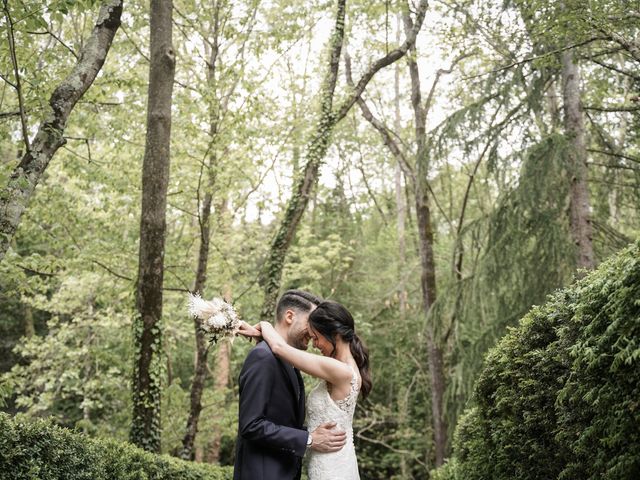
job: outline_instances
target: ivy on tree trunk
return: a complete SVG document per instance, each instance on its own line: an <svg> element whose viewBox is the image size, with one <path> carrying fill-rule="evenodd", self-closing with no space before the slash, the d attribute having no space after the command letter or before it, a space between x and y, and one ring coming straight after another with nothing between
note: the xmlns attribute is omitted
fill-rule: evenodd
<svg viewBox="0 0 640 480"><path fill-rule="evenodd" d="M134 344L135 351L133 383L133 410L130 441L148 451L160 452L160 406L162 359L162 296L165 245L167 192L169 177L172 91L175 68L175 57L172 44L172 0L152 0L150 15L150 63L147 112L147 128L142 177L142 199L137 296L137 315L134 321Z"/></svg>
<svg viewBox="0 0 640 480"><path fill-rule="evenodd" d="M305 211L318 178L318 172L329 146L332 132L337 123L342 120L361 96L369 82L378 71L403 57L414 43L423 22L428 4L427 0L421 0L416 10L415 20L402 45L387 54L372 64L356 84L351 87L348 97L333 109L333 98L337 80L340 57L344 40L344 32L346 0L338 0L336 7L336 18L330 42L330 51L328 72L322 87L320 117L305 154L306 161L304 170L294 186L293 193L287 205L283 219L272 242L268 256L260 276L260 284L264 292L264 297L260 318L267 321L273 318L286 255L295 235L299 223Z"/></svg>

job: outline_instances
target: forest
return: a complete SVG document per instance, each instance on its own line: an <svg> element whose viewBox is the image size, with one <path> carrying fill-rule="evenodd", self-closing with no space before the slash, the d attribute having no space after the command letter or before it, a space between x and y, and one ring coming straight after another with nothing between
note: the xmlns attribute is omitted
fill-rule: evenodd
<svg viewBox="0 0 640 480"><path fill-rule="evenodd" d="M274 321L277 298L288 289L300 289L347 306L369 354L374 389L356 407L352 433L362 480L639 479L640 471L640 1L634 0L81 0L2 0L0 58L0 479L232 479L238 431L239 374L253 343L244 338L211 342L187 307L189 293L227 300L246 322ZM318 380L304 375L307 393Z"/></svg>

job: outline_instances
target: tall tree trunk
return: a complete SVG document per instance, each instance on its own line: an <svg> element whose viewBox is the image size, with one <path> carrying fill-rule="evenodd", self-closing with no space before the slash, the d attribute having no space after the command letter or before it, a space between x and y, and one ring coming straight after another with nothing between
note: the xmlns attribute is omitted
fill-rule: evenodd
<svg viewBox="0 0 640 480"><path fill-rule="evenodd" d="M209 153L206 167L207 171L208 183L199 219L201 237L194 291L203 292L205 287L210 246L211 212L214 188L216 184L216 172L219 166L219 140L218 135L221 121L228 112L229 102L240 81L240 76L235 78L224 92L219 92L218 67L220 50L221 28L224 2L211 0L212 21L207 32L202 35L205 39L203 46L208 58L207 67L208 108L210 126ZM200 320L195 319L196 357L191 392L190 410L181 455L185 459L195 458L197 462L202 460L203 454L202 449L193 450L202 406L201 402L207 371L208 347L203 333L200 329ZM248 13L247 20L248 27L244 39L241 39L236 59L243 60L245 47L255 22L259 2L255 2ZM221 232L226 233L227 228L226 213L228 202L223 198L218 209L218 218ZM223 343L218 350L218 360L221 356L228 363L228 348ZM230 292L226 296L227 300L231 301Z"/></svg>
<svg viewBox="0 0 640 480"><path fill-rule="evenodd" d="M180 457L186 460L192 460L194 444L198 429L198 424L202 406L201 402L207 371L208 343L201 328L201 320L194 317L195 355L194 373L190 393L190 409L185 432L182 443L183 444ZM211 178L209 187L205 195L201 211L200 222L201 237L196 274L193 291L203 293L207 277L206 274L208 264L210 237L210 224L213 182Z"/></svg>
<svg viewBox="0 0 640 480"><path fill-rule="evenodd" d="M432 97L438 78L438 74L425 105L422 102L420 79L415 46L412 46L408 60L411 83L411 100L414 114L416 149L416 174L414 184L415 204L419 243L418 243L421 268L421 281L422 305L426 323L427 354L430 377L432 420L434 432L435 462L436 467L443 465L447 446L447 427L444 415L444 399L445 383L443 353L443 348L435 324L437 320L431 311L437 296L435 264L433 250L434 241L429 199L428 181L429 159L427 148L426 123L427 114L432 102ZM405 27L407 31L412 28L411 19L407 12L404 16Z"/></svg>
<svg viewBox="0 0 640 480"><path fill-rule="evenodd" d="M305 211L317 180L318 172L328 149L333 129L338 122L343 119L360 97L369 82L378 71L403 57L411 46L415 43L416 36L422 25L428 5L428 0L420 0L416 12L414 25L407 33L404 43L372 64L363 75L346 98L334 110L333 100L344 37L345 7L346 0L337 0L336 19L330 45L329 67L321 92L321 109L317 127L307 147L305 155L306 163L302 174L294 186L292 196L288 202L284 217L272 242L269 254L260 276L260 285L265 293L261 313L261 319L266 320L273 318L285 257L294 237L299 223Z"/></svg>
<svg viewBox="0 0 640 480"><path fill-rule="evenodd" d="M218 129L218 116L216 72L219 50L219 17L220 11L219 4L215 1L213 15L213 26L211 34L211 50L207 67L207 84L210 91L211 98L209 106L210 130L210 151L206 168L208 181L199 219L200 229L200 243L196 275L193 290L202 294L206 283L210 243L211 217L211 210L216 179L214 171L217 161L216 145ZM201 320L194 317L194 329L196 352L193 378L190 395L190 410L180 457L188 460L194 458L194 444L198 429L198 424L202 406L201 402L207 371L208 345L204 333L201 329Z"/></svg>
<svg viewBox="0 0 640 480"><path fill-rule="evenodd" d="M133 411L130 438L133 443L147 450L160 452L160 412L162 332L161 320L162 314L164 254L165 245L167 192L169 177L172 91L175 69L175 59L172 43L172 0L152 0L150 14L150 63L147 114L147 128L142 177L142 204L140 230L139 262L137 292L137 306L138 314L134 322L134 337L136 352L133 381Z"/></svg>
<svg viewBox="0 0 640 480"><path fill-rule="evenodd" d="M570 234L575 245L576 264L577 268L592 269L595 265L595 259L592 241L592 228L590 214L590 204L587 180L587 154L585 140L585 131L580 89L581 76L579 67L575 60L573 49L566 49L560 53L562 86L564 133L570 145L568 149L567 168L570 180L569 189L569 222ZM546 42L541 43L536 37L534 8L521 3L519 10L526 27L536 55L543 54L547 51ZM552 124L555 128L559 119L556 96L555 86L553 83L549 89L547 109L550 115ZM558 7L561 12L566 10L565 2L560 2ZM563 41L568 44L572 39L567 38Z"/></svg>
<svg viewBox="0 0 640 480"><path fill-rule="evenodd" d="M565 133L570 143L568 151L568 166L570 177L570 211L569 215L571 236L576 247L577 268L592 269L595 265L595 259L592 241L592 228L590 214L590 203L587 179L587 155L585 141L585 132L580 91L580 70L574 58L573 50L566 50L561 53Z"/></svg>
<svg viewBox="0 0 640 480"><path fill-rule="evenodd" d="M7 183L0 192L0 260L3 258L18 227L22 215L27 207L41 177L57 150L67 142L63 136L69 116L77 103L92 84L103 65L120 22L122 11L122 0L103 0L97 20L92 32L81 51L77 63L69 75L57 86L49 100L49 112L39 127L36 135L17 167L12 172Z"/></svg>
<svg viewBox="0 0 640 480"><path fill-rule="evenodd" d="M384 142L396 159L412 185L415 199L417 226L419 234L418 248L421 265L422 306L426 324L427 351L432 397L432 413L436 466L443 465L447 446L447 428L443 408L445 385L444 367L442 341L438 336L434 323L436 319L431 317L431 310L437 296L435 266L433 251L433 230L429 203L427 178L428 168L428 160L426 126L426 119L432 97L440 72L437 76L426 104L422 105L419 72L415 57L415 44L410 45L411 54L408 59L411 82L411 100L414 114L415 130L415 169L410 166L396 139L382 122L375 118L363 99L359 97L357 101L363 115L381 135ZM407 8L403 17L406 32L415 31L415 25L412 21ZM346 62L347 78L351 86L350 60L347 55Z"/></svg>
<svg viewBox="0 0 640 480"><path fill-rule="evenodd" d="M214 376L214 390L217 392L223 392L228 387L230 368L230 345L226 342L222 342L219 346L216 356ZM211 437L206 454L206 461L209 463L219 463L222 440L222 431L218 422L214 422ZM231 301L231 291L230 286L226 286L227 291L224 296L227 301Z"/></svg>
<svg viewBox="0 0 640 480"><path fill-rule="evenodd" d="M395 191L397 222L396 227L398 239L398 286L397 291L399 299L399 312L401 321L404 322L406 316L407 300L407 292L405 282L406 254L405 224L406 214L406 204L403 185L403 173L401 167L400 162L396 157L395 174ZM394 84L394 127L396 132L399 133L401 129L400 104L400 66L396 63L395 67ZM401 18L399 15L396 41L399 42L399 37L401 26Z"/></svg>
<svg viewBox="0 0 640 480"><path fill-rule="evenodd" d="M426 152L419 149L415 190L415 197L417 224L419 236L419 251L421 267L421 286L423 311L426 323L428 363L430 376L432 420L434 430L435 464L437 468L444 463L447 445L447 427L444 415L444 401L445 383L443 353L443 347L434 324L437 320L431 311L437 296L435 266L433 250L434 241L433 230L428 194L426 164Z"/></svg>
<svg viewBox="0 0 640 480"><path fill-rule="evenodd" d="M403 174L399 159L395 157L395 193L397 222L396 227L398 242L398 285L397 290L399 306L399 317L401 323L405 325L408 295L406 287L406 240L405 236L406 228L406 204L405 189L403 185ZM394 128L397 135L401 130L400 85L400 65L396 62L394 76ZM409 419L408 386L397 391L398 417L398 423L402 426L406 426ZM402 478L410 478L408 460L406 453L401 453L400 460L400 469ZM402 26L402 17L399 13L397 17L396 42L399 43ZM403 352L400 346L397 351L400 359Z"/></svg>

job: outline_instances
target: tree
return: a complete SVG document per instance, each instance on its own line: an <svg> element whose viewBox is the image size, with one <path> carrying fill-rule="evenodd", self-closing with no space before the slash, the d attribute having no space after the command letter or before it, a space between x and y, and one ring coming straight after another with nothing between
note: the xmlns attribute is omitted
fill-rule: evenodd
<svg viewBox="0 0 640 480"><path fill-rule="evenodd" d="M344 36L346 0L337 0L334 30L330 40L328 69L320 93L320 110L316 128L308 144L305 156L305 165L294 185L292 195L286 207L284 216L271 243L271 247L260 277L260 284L264 291L264 298L261 314L261 319L270 320L273 315L285 258L296 232L297 227L306 209L311 194L317 181L318 172L326 154L334 127L347 115L370 81L378 71L403 57L414 43L423 22L428 4L426 0L421 0L417 8L413 25L402 44L372 64L350 91L345 99L334 109L333 103Z"/></svg>
<svg viewBox="0 0 640 480"><path fill-rule="evenodd" d="M576 263L578 268L585 269L593 269L596 264L592 241L592 231L589 194L587 179L587 162L586 135L583 116L580 87L581 81L580 69L574 58L575 53L570 50L566 50L561 53L562 77L562 90L565 134L570 144L567 154L567 165L570 175L569 199L570 197L569 214L570 231L576 250Z"/></svg>
<svg viewBox="0 0 640 480"><path fill-rule="evenodd" d="M14 169L8 181L0 193L0 260L4 257L21 219L23 213L27 207L38 183L57 150L66 143L64 132L69 116L80 99L92 84L104 63L116 32L119 28L122 11L122 0L105 0L102 4L92 33L82 48L75 66L56 88L49 99L49 111L31 142L27 136L26 113L23 108L19 69L13 36L14 25L7 2L4 5L10 48L14 66L15 81L10 85L17 91L25 150L20 162Z"/></svg>
<svg viewBox="0 0 640 480"><path fill-rule="evenodd" d="M134 321L134 341L136 349L133 380L133 414L130 438L133 443L147 450L160 452L160 397L161 393L160 356L162 349L162 311L167 189L169 180L172 94L175 69L175 57L172 44L172 0L152 0L150 15L150 60L147 117L147 129L143 167L139 260L136 303L138 314Z"/></svg>
<svg viewBox="0 0 640 480"><path fill-rule="evenodd" d="M233 11L230 5L215 1L210 5L212 17L210 22L205 22L205 32L198 32L203 39L203 50L209 54L205 63L206 71L206 82L204 88L209 125L206 159L201 168L201 173L205 178L204 184L198 183L197 199L202 198L198 216L199 236L199 245L195 278L192 290L202 294L205 290L209 264L213 206L215 194L225 190L218 185L218 176L224 169L222 158L227 140L219 132L235 119L234 112L230 111L230 103L240 82L244 77L244 54L247 43L251 37L257 11L257 2L248 2L246 18L241 19L240 24L245 26L246 32L237 33L235 37L226 38L224 29L232 17ZM195 345L196 349L194 371L190 394L190 408L180 455L184 459L194 458L194 447L202 405L202 398L208 369L207 365L209 349L200 319L194 318ZM215 386L217 390L223 389L227 383L229 364L229 350L227 344L223 343L217 348ZM239 63L237 70L229 67L233 62L222 57L220 43L227 42L236 44L240 53L235 60ZM228 198L218 198L216 212L220 230L228 230L226 210L228 202ZM215 432L217 438L212 438L210 442L214 451L209 453L213 462L218 462L220 443L219 432ZM223 296L227 301L231 301L231 296L229 292Z"/></svg>

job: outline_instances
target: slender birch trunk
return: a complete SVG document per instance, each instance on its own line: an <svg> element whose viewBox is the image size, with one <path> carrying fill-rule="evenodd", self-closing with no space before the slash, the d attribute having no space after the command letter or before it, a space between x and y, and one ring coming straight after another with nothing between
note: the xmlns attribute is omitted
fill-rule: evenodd
<svg viewBox="0 0 640 480"><path fill-rule="evenodd" d="M201 329L201 320L194 317L195 356L194 365L194 372L190 394L190 409L185 432L182 443L183 444L180 457L186 460L192 459L194 454L194 445L198 429L198 424L202 407L201 401L207 372L208 344L204 334ZM209 186L203 202L200 218L200 243L196 275L193 288L194 292L203 293L206 282L209 252L210 234L210 223L212 198L211 189L215 180L210 179Z"/></svg>

